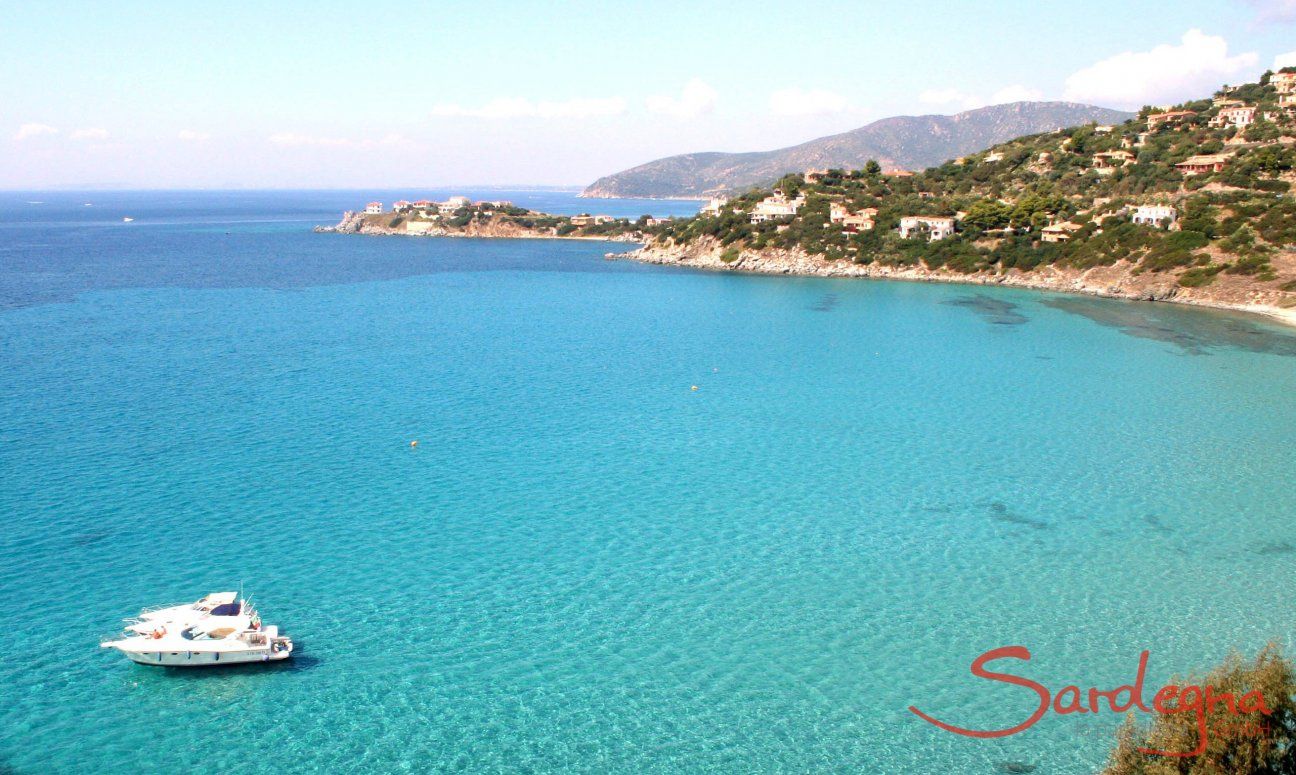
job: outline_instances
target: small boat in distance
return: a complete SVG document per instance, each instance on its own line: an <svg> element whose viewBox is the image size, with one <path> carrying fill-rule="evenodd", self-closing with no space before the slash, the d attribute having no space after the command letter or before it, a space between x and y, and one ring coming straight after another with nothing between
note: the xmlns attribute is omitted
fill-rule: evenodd
<svg viewBox="0 0 1296 775"><path fill-rule="evenodd" d="M124 217L122 222L133 222L135 218L129 217Z"/></svg>
<svg viewBox="0 0 1296 775"><path fill-rule="evenodd" d="M139 664L179 667L193 667L275 661L290 658L294 645L288 636L279 634L277 626L264 626L254 606L233 592L211 593L194 603L143 610L136 618L128 620L122 638L101 643L103 648L115 648Z"/></svg>

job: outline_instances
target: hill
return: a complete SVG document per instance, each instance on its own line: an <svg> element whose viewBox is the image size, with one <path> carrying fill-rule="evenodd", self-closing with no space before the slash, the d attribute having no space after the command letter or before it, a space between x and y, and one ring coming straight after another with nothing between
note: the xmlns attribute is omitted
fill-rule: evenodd
<svg viewBox="0 0 1296 775"><path fill-rule="evenodd" d="M1290 190L1296 179L1296 67L1167 111L1146 108L1135 118L1113 127L1089 125L1023 137L913 175L887 175L874 162L856 170L834 169L820 175L788 174L771 190L749 192L694 217L650 230L654 240L634 256L642 260L722 269L1002 283L1115 296L1163 299L1236 307L1263 305L1296 320L1296 203Z"/></svg>
<svg viewBox="0 0 1296 775"><path fill-rule="evenodd" d="M671 156L598 179L581 194L587 197L698 197L721 193L741 192L753 186L768 185L785 174L813 169L862 167L866 161L873 158L889 169L923 169L1019 136L1089 123L1110 124L1126 120L1131 114L1093 106L1062 102L1021 102L981 108L952 115L899 116L879 120L861 128L777 150L748 153L702 153Z"/></svg>

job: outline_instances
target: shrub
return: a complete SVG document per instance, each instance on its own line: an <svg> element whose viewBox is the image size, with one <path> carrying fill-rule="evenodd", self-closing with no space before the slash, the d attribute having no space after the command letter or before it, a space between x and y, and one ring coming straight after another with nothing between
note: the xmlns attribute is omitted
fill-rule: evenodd
<svg viewBox="0 0 1296 775"><path fill-rule="evenodd" d="M1216 692L1227 692L1239 698L1249 691L1259 690L1270 715L1258 711L1233 715L1226 702L1218 702L1205 712L1207 743L1204 753L1190 757L1171 757L1141 752L1140 747L1157 751L1188 752L1196 750L1200 741L1197 712L1182 712L1157 715L1149 727L1137 724L1131 715L1119 731L1117 744L1110 756L1105 775L1200 775L1220 773L1235 775L1254 775L1296 772L1296 706L1292 696L1296 689L1296 675L1275 642L1262 649L1251 664L1234 654L1207 675L1205 681L1186 681L1182 683L1213 687Z"/></svg>
<svg viewBox="0 0 1296 775"><path fill-rule="evenodd" d="M1184 287L1193 288L1202 287L1210 284L1215 280L1216 276L1224 267L1218 265L1216 266L1204 266L1194 267L1184 272L1178 280L1178 284Z"/></svg>

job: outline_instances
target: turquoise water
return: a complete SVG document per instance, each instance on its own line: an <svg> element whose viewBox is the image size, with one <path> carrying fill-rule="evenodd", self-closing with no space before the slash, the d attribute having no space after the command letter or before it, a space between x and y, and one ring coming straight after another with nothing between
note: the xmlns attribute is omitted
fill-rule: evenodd
<svg viewBox="0 0 1296 775"><path fill-rule="evenodd" d="M0 201L0 515L0 772L532 771L537 772L1002 772L1012 762L1050 773L1091 772L1101 764L1118 718L1050 717L1021 735L993 742L953 736L916 719L908 705L962 726L1011 726L1033 709L1031 693L970 679L966 666L985 649L1020 643L1035 659L1014 669L1055 689L1072 682L1109 688L1132 679L1140 650L1152 650L1149 686L1289 634L1295 618L1296 514L1296 336L1261 321L1186 309L954 286L702 274L603 260L604 243L363 238L309 233L348 203L317 195L195 196L204 218L174 212L140 194L131 228L74 214L72 196L38 207L17 194ZM185 672L135 666L96 647L123 615L241 585L301 646L291 665ZM64 208L39 219L23 208Z"/></svg>

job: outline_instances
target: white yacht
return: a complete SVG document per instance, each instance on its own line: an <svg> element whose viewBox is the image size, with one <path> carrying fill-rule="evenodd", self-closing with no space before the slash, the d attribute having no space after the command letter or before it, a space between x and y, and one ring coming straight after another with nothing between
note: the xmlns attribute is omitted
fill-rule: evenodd
<svg viewBox="0 0 1296 775"><path fill-rule="evenodd" d="M234 593L212 593L194 603L146 610L127 624L122 638L103 642L101 647L116 648L136 663L177 667L190 667L283 660L291 656L294 645L289 637L279 634L277 626L263 626L254 606Z"/></svg>

